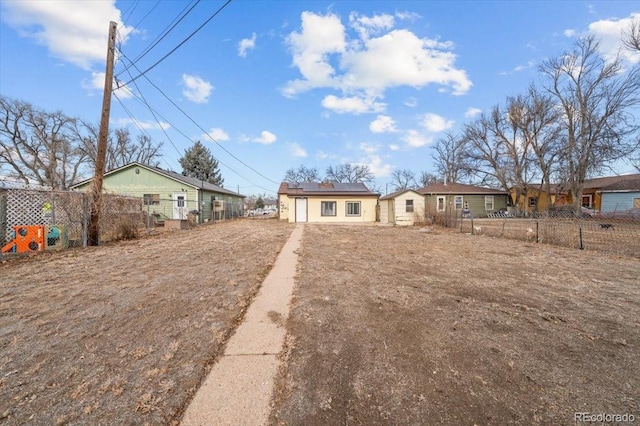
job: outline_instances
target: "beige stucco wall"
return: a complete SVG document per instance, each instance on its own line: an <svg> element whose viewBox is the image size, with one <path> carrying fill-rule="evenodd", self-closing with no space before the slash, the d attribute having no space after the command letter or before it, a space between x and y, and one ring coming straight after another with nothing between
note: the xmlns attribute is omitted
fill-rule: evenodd
<svg viewBox="0 0 640 426"><path fill-rule="evenodd" d="M377 196L362 197L352 196L312 196L307 198L307 222L316 223L322 222L327 223L346 223L369 222L375 222L376 216ZM286 195L279 195L280 205L280 219L292 222L296 222L295 201L295 197L290 197ZM336 216L321 216L321 203L324 201L336 201ZM360 208L361 212L360 216L346 216L346 205L347 201L352 202L361 202Z"/></svg>

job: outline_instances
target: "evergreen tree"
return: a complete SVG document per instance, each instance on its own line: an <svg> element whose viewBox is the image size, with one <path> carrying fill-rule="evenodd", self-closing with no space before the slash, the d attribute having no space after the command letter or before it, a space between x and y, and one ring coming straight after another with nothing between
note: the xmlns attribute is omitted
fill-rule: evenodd
<svg viewBox="0 0 640 426"><path fill-rule="evenodd" d="M213 156L208 148L203 145L199 140L192 147L186 150L184 156L178 160L183 169L182 173L184 176L196 178L222 187L224 180L219 169L219 162Z"/></svg>
<svg viewBox="0 0 640 426"><path fill-rule="evenodd" d="M265 205L264 201L262 197L258 197L258 199L256 201L256 208L261 209L263 209Z"/></svg>

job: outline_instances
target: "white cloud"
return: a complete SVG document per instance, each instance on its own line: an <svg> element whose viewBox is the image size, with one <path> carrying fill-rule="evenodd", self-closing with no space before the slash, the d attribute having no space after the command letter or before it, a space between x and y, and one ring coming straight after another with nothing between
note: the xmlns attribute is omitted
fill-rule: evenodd
<svg viewBox="0 0 640 426"><path fill-rule="evenodd" d="M474 107L469 107L466 111L464 115L465 118L473 118L477 116L482 113L482 110Z"/></svg>
<svg viewBox="0 0 640 426"><path fill-rule="evenodd" d="M392 29L395 19L389 15L378 15L366 17L355 14L350 15L350 22L356 33L347 40L347 32L339 17L334 14L320 15L310 12L302 12L302 31L290 33L286 40L292 54L293 65L298 68L302 78L288 81L282 91L285 96L291 97L316 88L327 88L341 91L345 99L361 98L371 105L375 104L377 99L383 98L386 90L393 87L408 86L418 89L431 84L439 85L442 91L449 91L455 95L462 95L470 89L472 84L465 71L455 67L456 55L451 52L454 44L427 38L420 38L410 31L403 29ZM348 108L341 112L363 113L359 108Z"/></svg>
<svg viewBox="0 0 640 426"><path fill-rule="evenodd" d="M400 150L400 147L396 144L391 144L390 143L389 148L392 151L396 151Z"/></svg>
<svg viewBox="0 0 640 426"><path fill-rule="evenodd" d="M378 115L376 119L370 123L369 128L373 133L387 133L396 132L397 130L395 122L391 117L383 115Z"/></svg>
<svg viewBox="0 0 640 426"><path fill-rule="evenodd" d="M421 147L427 145L432 142L432 138L429 137L415 130L410 130L403 136L402 140L410 147L414 148Z"/></svg>
<svg viewBox="0 0 640 426"><path fill-rule="evenodd" d="M254 138L251 141L267 145L271 144L277 140L277 137L272 133L268 131L264 130L263 132L262 130L260 137Z"/></svg>
<svg viewBox="0 0 640 426"><path fill-rule="evenodd" d="M573 29L566 29L563 33L565 37L572 38L576 36L576 31Z"/></svg>
<svg viewBox="0 0 640 426"><path fill-rule="evenodd" d="M426 129L430 132L435 133L441 132L445 130L449 129L456 123L452 120L448 120L441 116L436 114L430 113L424 114L424 116L420 124Z"/></svg>
<svg viewBox="0 0 640 426"><path fill-rule="evenodd" d="M364 152L368 154L372 154L378 151L380 146L372 144L363 142L359 144L359 148Z"/></svg>
<svg viewBox="0 0 640 426"><path fill-rule="evenodd" d="M166 130L171 127L169 123L164 122L146 121L142 121L129 118L123 118L115 120L118 127L126 127L132 125L139 129L148 130Z"/></svg>
<svg viewBox="0 0 640 426"><path fill-rule="evenodd" d="M392 165L384 163L381 157L377 154L373 154L368 156L360 161L360 164L367 165L371 173L377 178L390 176L393 169Z"/></svg>
<svg viewBox="0 0 640 426"><path fill-rule="evenodd" d="M308 155L307 151L303 148L302 148L298 143L294 142L289 145L289 146L293 156L295 157L299 157L303 158L308 156Z"/></svg>
<svg viewBox="0 0 640 426"><path fill-rule="evenodd" d="M622 35L623 31L628 31L631 23L640 21L640 12L634 12L627 17L622 19L615 19L601 20L591 23L588 27L589 32L597 36L600 42L600 49L604 56L609 60L613 60L619 52L629 61L633 63L640 63L640 52L635 51L633 52L622 47Z"/></svg>
<svg viewBox="0 0 640 426"><path fill-rule="evenodd" d="M328 95L323 99L322 104L323 107L339 114L344 113L360 114L374 112L380 112L384 110L387 104L376 102L372 99L361 98L357 97L347 97L339 98L333 95Z"/></svg>
<svg viewBox="0 0 640 426"><path fill-rule="evenodd" d="M224 141L226 141L230 139L229 135L222 129L220 128L211 128L207 134L203 135L202 138L205 139L209 139L209 138L219 142Z"/></svg>
<svg viewBox="0 0 640 426"><path fill-rule="evenodd" d="M372 17L362 16L356 12L352 12L349 16L349 22L351 27L355 29L363 40L368 39L373 34L379 34L394 27L394 16L388 14L376 15Z"/></svg>
<svg viewBox="0 0 640 426"><path fill-rule="evenodd" d="M184 85L183 94L190 101L197 103L207 103L210 95L214 87L208 82L197 76L182 74L182 84Z"/></svg>
<svg viewBox="0 0 640 426"><path fill-rule="evenodd" d="M71 4L63 4L57 1L13 1L3 2L3 22L16 30L23 37L33 39L36 43L47 47L53 56L60 58L89 71L94 64L104 67L108 37L109 21L115 21L118 25L118 41L124 43L134 28L124 26L121 19L121 14L115 4L115 0L107 1L78 1Z"/></svg>
<svg viewBox="0 0 640 426"><path fill-rule="evenodd" d="M247 50L256 48L255 47L256 37L256 33L252 33L252 38L248 39L242 39L239 44L238 51L238 55L243 58L246 57Z"/></svg>
<svg viewBox="0 0 640 426"><path fill-rule="evenodd" d="M414 97L410 97L405 100L404 105L412 108L417 106L418 104L418 102L416 98Z"/></svg>

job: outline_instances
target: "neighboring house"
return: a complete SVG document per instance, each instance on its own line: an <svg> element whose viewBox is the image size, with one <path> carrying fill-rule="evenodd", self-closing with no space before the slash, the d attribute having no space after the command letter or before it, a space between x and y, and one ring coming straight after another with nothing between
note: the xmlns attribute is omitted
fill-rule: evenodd
<svg viewBox="0 0 640 426"><path fill-rule="evenodd" d="M379 221L384 224L407 225L424 222L425 218L425 196L411 189L406 189L387 194L379 199Z"/></svg>
<svg viewBox="0 0 640 426"><path fill-rule="evenodd" d="M600 213L608 213L632 210L637 208L640 212L640 175L635 175L635 179L627 179L605 186L600 189Z"/></svg>
<svg viewBox="0 0 640 426"><path fill-rule="evenodd" d="M150 215L155 217L157 221L174 220L183 220L188 218L189 213L195 214L198 223L232 218L242 216L245 196L201 180L184 176L178 173L134 162L124 166L105 173L103 183L103 192L139 197L142 199ZM72 189L87 191L91 189L92 178L72 186Z"/></svg>
<svg viewBox="0 0 640 426"><path fill-rule="evenodd" d="M313 183L294 183L282 182L278 191L278 211L280 220L286 220L290 222L352 222L375 222L377 205L379 194L371 192L363 183L343 183L335 182Z"/></svg>
<svg viewBox="0 0 640 426"><path fill-rule="evenodd" d="M452 211L463 213L477 217L486 217L491 214L501 211L506 211L508 203L508 193L504 191L472 185L456 183L435 183L416 190L416 192L425 196L425 210L427 215L434 215Z"/></svg>
<svg viewBox="0 0 640 426"><path fill-rule="evenodd" d="M632 195L623 195L622 191L629 194L635 191L640 191L640 174L632 174L628 175L611 176L588 179L584 181L583 192L581 202L582 207L598 211L611 211L613 203L620 202L620 199L630 198ZM518 203L521 211L525 213L529 213L535 211L542 211L547 209L546 194L544 190L540 191L538 186L531 185L526 195L522 196ZM567 184L551 184L551 206L571 205L573 201L569 185ZM622 203L628 206L631 201L627 200ZM616 196L611 195L615 191L620 194ZM606 206L605 204L605 194L607 194ZM628 207L625 209L630 209L633 207Z"/></svg>
<svg viewBox="0 0 640 426"><path fill-rule="evenodd" d="M551 204L549 205L547 201L547 193L544 187L540 188L540 185L531 184L527 189L526 193L520 195L520 199L516 202L514 204L518 206L521 213L531 213L537 211L543 211L552 206L558 206L567 204L567 194L560 189L558 185L550 185L550 196ZM515 189L511 189L510 194L511 200L515 199Z"/></svg>

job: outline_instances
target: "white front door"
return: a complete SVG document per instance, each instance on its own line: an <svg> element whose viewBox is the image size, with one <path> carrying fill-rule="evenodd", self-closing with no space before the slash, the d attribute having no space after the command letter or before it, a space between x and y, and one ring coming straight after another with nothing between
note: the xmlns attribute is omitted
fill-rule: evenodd
<svg viewBox="0 0 640 426"><path fill-rule="evenodd" d="M296 198L295 205L295 221L298 222L307 222L307 199L305 198Z"/></svg>
<svg viewBox="0 0 640 426"><path fill-rule="evenodd" d="M186 193L182 192L173 194L173 219L187 220L187 210Z"/></svg>

